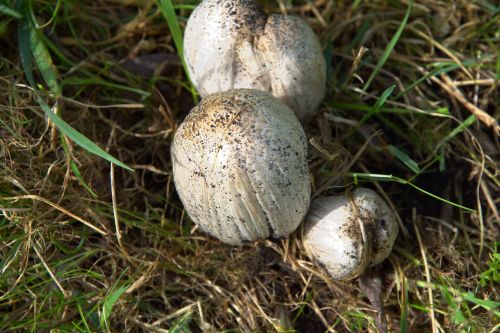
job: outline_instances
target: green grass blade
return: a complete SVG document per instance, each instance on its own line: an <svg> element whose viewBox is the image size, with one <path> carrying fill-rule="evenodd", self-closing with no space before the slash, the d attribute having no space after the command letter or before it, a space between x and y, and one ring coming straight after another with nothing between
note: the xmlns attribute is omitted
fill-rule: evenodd
<svg viewBox="0 0 500 333"><path fill-rule="evenodd" d="M194 4L178 4L173 6L175 10L176 9L184 9L193 10L198 6Z"/></svg>
<svg viewBox="0 0 500 333"><path fill-rule="evenodd" d="M193 312L189 311L180 318L174 325L170 330L171 333L192 333L191 329L189 328L189 324L192 319L192 313Z"/></svg>
<svg viewBox="0 0 500 333"><path fill-rule="evenodd" d="M361 104L352 103L344 102L328 102L327 104L328 106L342 110L349 111L356 111L369 112L373 107L367 105ZM382 107L379 111L385 113L402 114L406 114L411 113L414 111L408 109L400 108L391 108Z"/></svg>
<svg viewBox="0 0 500 333"><path fill-rule="evenodd" d="M344 52L348 54L355 48L359 47L361 42L371 27L372 27L373 23L371 20L365 20L362 24L357 30L356 34L352 40L348 45Z"/></svg>
<svg viewBox="0 0 500 333"><path fill-rule="evenodd" d="M363 91L367 91L371 83L376 76L380 71L383 66L389 57L398 41L406 25L410 15L412 8L413 4L413 0L409 0L408 7L404 17L398 29L395 34L392 38L384 52L382 56L378 62L374 70L367 81L363 87Z"/></svg>
<svg viewBox="0 0 500 333"><path fill-rule="evenodd" d="M495 4L490 2L487 0L475 0L474 2L478 4L484 8L495 14L495 15L500 13L500 6L496 5Z"/></svg>
<svg viewBox="0 0 500 333"><path fill-rule="evenodd" d="M0 4L0 14L2 14L13 17L18 19L22 19L22 15L17 11L3 4Z"/></svg>
<svg viewBox="0 0 500 333"><path fill-rule="evenodd" d="M22 239L19 239L15 241L7 255L4 258L0 259L0 276L4 273L6 268L5 265L13 259L18 251L22 244Z"/></svg>
<svg viewBox="0 0 500 333"><path fill-rule="evenodd" d="M429 78L437 75L443 73L449 72L461 67L455 64L452 65L441 65L441 66L434 69L430 72L424 75L415 81L407 87L394 98L396 100L398 99L410 91L421 83Z"/></svg>
<svg viewBox="0 0 500 333"><path fill-rule="evenodd" d="M333 82L334 77L333 74L332 62L333 56L333 41L331 36L329 36L326 45L325 49L323 53L323 57L325 58L327 66L326 70L327 80L326 78L327 83L329 82Z"/></svg>
<svg viewBox="0 0 500 333"><path fill-rule="evenodd" d="M35 83L32 70L33 66L33 56L31 50L30 34L29 21L24 17L18 24L18 32L17 30L18 38L18 45L20 56L21 63L27 80L29 84L33 87L35 87ZM22 0L17 3L18 11L22 6Z"/></svg>
<svg viewBox="0 0 500 333"><path fill-rule="evenodd" d="M46 103L38 96L36 98L38 103L41 107L43 111L46 115L55 125L61 132L78 145L91 153L96 155L114 164L130 171L133 171L133 169L129 167L103 150L90 140L80 133L74 129L68 124L54 113Z"/></svg>
<svg viewBox="0 0 500 333"><path fill-rule="evenodd" d="M476 119L477 118L473 115L470 115L465 121L458 126L451 132L449 133L443 141L443 143L448 141L457 135L462 132L468 127L475 123Z"/></svg>
<svg viewBox="0 0 500 333"><path fill-rule="evenodd" d="M81 318L81 320L84 325L86 330L90 333L91 331L84 314L81 306L80 303L77 303L77 308Z"/></svg>
<svg viewBox="0 0 500 333"><path fill-rule="evenodd" d="M297 321L303 313L309 302L312 298L312 292L308 292L305 299L297 310L296 309L297 313L292 320L293 325L294 323L295 325Z"/></svg>
<svg viewBox="0 0 500 333"><path fill-rule="evenodd" d="M418 175L421 171L420 167L419 167L417 162L416 162L412 159L404 152L392 145L391 144L388 148L391 154L399 160L412 171Z"/></svg>
<svg viewBox="0 0 500 333"><path fill-rule="evenodd" d="M496 79L499 80L500 80L500 49L497 53L497 59L496 66L495 71L496 69Z"/></svg>
<svg viewBox="0 0 500 333"><path fill-rule="evenodd" d="M178 52L179 57L181 60L186 75L189 80L189 72L188 72L184 57L183 44L183 37L182 33L175 11L174 7L171 0L159 0L160 8L163 14L166 19L175 44Z"/></svg>
<svg viewBox="0 0 500 333"><path fill-rule="evenodd" d="M414 184L403 179L398 177L394 177L395 180L400 183L408 185L425 194L435 199L443 202L461 209L471 212L475 213L476 211L475 210L461 205L453 202L444 198L438 196L421 188Z"/></svg>
<svg viewBox="0 0 500 333"><path fill-rule="evenodd" d="M367 105L344 102L327 102L326 104L331 107L347 111L356 111L369 112L373 107ZM389 107L380 107L380 113L403 114L415 113L416 112L410 109ZM448 108L439 108L432 110L424 110L425 112L442 114L445 115L450 115Z"/></svg>
<svg viewBox="0 0 500 333"><path fill-rule="evenodd" d="M53 63L50 55L45 45L39 35L39 31L30 23L30 40L31 48L35 61L40 72L50 90L53 94L56 99L62 95L62 91L57 79L57 72Z"/></svg>
<svg viewBox="0 0 500 333"><path fill-rule="evenodd" d="M403 293L403 297L401 306L400 325L400 332L403 333L407 333L408 331L408 282L406 278L407 277L403 277L402 284Z"/></svg>
<svg viewBox="0 0 500 333"><path fill-rule="evenodd" d="M500 242L496 242L493 250L490 255L490 259L486 263L488 268L484 272L480 274L480 283L484 288L488 283L500 284Z"/></svg>
<svg viewBox="0 0 500 333"><path fill-rule="evenodd" d="M102 308L102 315L100 319L101 328L104 328L108 326L109 319L112 312L112 310L114 306L119 299L125 292L128 288L128 287L129 286L125 285L113 290L107 295L107 296L104 301Z"/></svg>
<svg viewBox="0 0 500 333"><path fill-rule="evenodd" d="M22 36L18 35L18 39L21 56L21 59L29 54L31 55L31 60L25 65L29 65L29 67L23 65L26 74L27 67L31 72L32 68L33 57L37 65L44 80L56 99L61 96L62 92L57 79L57 71L53 63L49 52L40 35L40 33L36 26L35 16L29 2L19 0L17 9L24 13L24 16L20 26L22 30ZM28 79L29 83L34 87L35 87L33 80Z"/></svg>
<svg viewBox="0 0 500 333"><path fill-rule="evenodd" d="M47 26L51 24L57 17L63 1L61 0L57 0L56 4L52 12L52 15L50 19L45 23L44 23L42 28Z"/></svg>
<svg viewBox="0 0 500 333"><path fill-rule="evenodd" d="M410 186L423 193L435 199L456 207L464 210L470 212L476 212L475 210L461 205L446 199L438 196L419 187L411 182L393 175L378 174L358 173L349 173L350 176L354 178L355 183L357 184L358 180L361 179L376 181L387 181L398 182L398 183Z"/></svg>
<svg viewBox="0 0 500 333"><path fill-rule="evenodd" d="M95 198L99 197L85 181L82 176L76 164L72 159L70 162L70 167L75 176L79 182L87 191L87 192Z"/></svg>
<svg viewBox="0 0 500 333"><path fill-rule="evenodd" d="M483 308L489 311L495 310L499 308L500 308L500 302L495 301L491 300L486 300L477 298L472 292L467 292L462 294L462 297L466 300Z"/></svg>
<svg viewBox="0 0 500 333"><path fill-rule="evenodd" d="M85 181L82 176L75 162L71 159L70 158L69 164L70 162L70 167L73 173L79 182L87 191L89 193L95 198L99 197L97 195L92 189ZM69 149L66 137L62 136L61 139L61 143L64 151L67 156L69 153Z"/></svg>
<svg viewBox="0 0 500 333"><path fill-rule="evenodd" d="M451 319L455 324L459 324L463 323L467 320L466 319L463 313L460 308L460 303L455 301L455 300L449 289L444 284L442 285L438 285L440 291L443 297L446 301L450 310L450 311L449 315ZM444 280L443 283L445 282Z"/></svg>
<svg viewBox="0 0 500 333"><path fill-rule="evenodd" d="M369 118L378 113L379 113L383 105L384 105L388 98L392 93L395 88L395 84L385 90L382 94L378 99L374 106L366 113L360 121L358 126L366 122Z"/></svg>
<svg viewBox="0 0 500 333"><path fill-rule="evenodd" d="M25 16L18 24L18 45L22 67L28 82L33 88L36 86L33 74L33 52L37 55L44 57L48 55L49 59L48 51L43 49L43 44L37 36L33 37L31 30L32 26ZM96 155L106 160L130 171L134 171L129 167L120 161L107 153L86 137L74 129L68 124L53 112L50 108L35 91L35 97L37 102L47 116L55 125L59 130L75 143L91 153ZM51 82L52 79L56 84L51 83L53 91L54 95L60 94L60 89L57 83L55 71L50 73L53 64L46 59L41 61L42 68L46 69L47 79L44 75L45 80ZM21 12L25 4L23 1L18 1L16 9ZM38 43L32 47L32 42Z"/></svg>
<svg viewBox="0 0 500 333"><path fill-rule="evenodd" d="M488 311L492 311L497 310L500 306L500 302L494 300L486 299L481 299L477 297L470 291L466 292L438 284L425 282L426 281L416 281L416 285L419 287L424 288L440 289L447 288L451 291L456 295L461 295L462 299L481 307Z"/></svg>
<svg viewBox="0 0 500 333"><path fill-rule="evenodd" d="M83 77L75 78L71 77L73 78L68 78L64 80L65 86L72 85L80 86L87 85L102 85L102 86L119 90L129 91L137 94L142 96L146 98L150 97L151 93L131 86L128 86L111 82L99 77Z"/></svg>

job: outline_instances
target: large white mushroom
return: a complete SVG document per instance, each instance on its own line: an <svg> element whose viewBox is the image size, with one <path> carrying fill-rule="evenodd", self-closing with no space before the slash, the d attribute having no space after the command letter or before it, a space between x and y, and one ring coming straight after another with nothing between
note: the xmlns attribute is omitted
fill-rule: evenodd
<svg viewBox="0 0 500 333"><path fill-rule="evenodd" d="M308 210L311 190L307 158L307 142L305 134L297 118L289 108L267 93L254 90L242 89L223 92L207 96L192 110L176 132L171 150L175 185L182 202L191 219L206 232L229 244L239 244L243 242L271 237L283 237L295 230Z"/></svg>
<svg viewBox="0 0 500 333"><path fill-rule="evenodd" d="M216 92L239 88L248 88L268 91L291 108L301 119L313 114L325 95L326 65L319 40L308 24L298 17L278 15L266 15L258 9L253 0L204 0L194 11L188 21L184 37L184 55L192 82L196 86L202 97Z"/></svg>
<svg viewBox="0 0 500 333"><path fill-rule="evenodd" d="M355 189L351 194L318 198L313 201L306 220L304 238L304 245L309 254L325 267L328 272L334 279L345 280L357 277L368 267L378 264L388 257L398 233L398 226L395 216L383 199L374 191L364 188Z"/></svg>

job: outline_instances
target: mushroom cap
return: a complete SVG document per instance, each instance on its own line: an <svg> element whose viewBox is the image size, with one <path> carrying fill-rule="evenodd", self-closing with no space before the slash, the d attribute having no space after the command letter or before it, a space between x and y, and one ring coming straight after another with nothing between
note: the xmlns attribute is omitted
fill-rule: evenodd
<svg viewBox="0 0 500 333"><path fill-rule="evenodd" d="M231 89L246 88L268 91L291 108L301 119L313 114L324 97L326 86L326 64L318 38L307 23L298 17L277 15L267 16L257 8L254 1L246 0L204 0L194 11L188 20L184 37L184 55L192 81L202 96Z"/></svg>
<svg viewBox="0 0 500 333"><path fill-rule="evenodd" d="M295 230L306 214L309 206L311 189L307 159L307 141L304 131L295 115L289 108L267 93L254 90L242 89L222 92L207 96L189 114L176 132L171 150L175 185L182 202L191 219L206 232L229 244L239 244L245 241L274 237L283 237Z"/></svg>
<svg viewBox="0 0 500 333"><path fill-rule="evenodd" d="M371 258L369 265L373 266L378 264L385 260L390 254L394 243L397 237L399 230L397 221L395 215L384 200L373 190L365 188L358 188L353 193L353 197L358 207L363 207L366 211L362 214L367 217L363 221L371 221L375 223L375 225L370 225L373 232Z"/></svg>
<svg viewBox="0 0 500 333"><path fill-rule="evenodd" d="M390 253L398 232L398 226L395 217L385 202L371 189L360 188L353 191L350 197L344 195L318 198L312 201L310 210L306 220L304 239L304 244L309 254L325 267L328 272L334 279L345 280L357 277L368 267L382 262Z"/></svg>

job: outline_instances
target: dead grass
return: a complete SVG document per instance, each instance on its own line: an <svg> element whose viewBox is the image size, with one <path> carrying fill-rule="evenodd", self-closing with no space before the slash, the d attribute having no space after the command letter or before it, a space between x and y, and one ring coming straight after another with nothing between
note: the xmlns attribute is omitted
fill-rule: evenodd
<svg viewBox="0 0 500 333"><path fill-rule="evenodd" d="M306 128L311 141L310 156L315 196L336 193L354 187L352 172L369 174L362 184L377 189L400 214L401 232L390 259L369 271L360 281L334 282L305 255L299 230L287 240L273 240L236 247L226 246L196 230L179 202L172 182L169 146L176 126L195 104L164 19L153 1L63 1L53 21L54 4L43 1L33 2L39 24L48 23L44 31L64 92L59 101L62 117L97 144L135 169L133 173L117 168L71 144L65 152L58 133L47 122L23 76L18 54L15 20L1 19L0 63L0 332L34 331L197 332L378 332L386 324L389 331L416 332L495 332L499 321L498 259L499 221L499 141L495 119L499 119L499 8L489 1L418 1L393 52L366 92L362 88L404 17L408 3L381 1L301 1L292 6L283 1L261 2L268 11L284 11L305 17L319 34L331 64L329 92L319 114ZM476 210L472 213L453 207L399 182L377 182L375 175L396 175L438 196ZM362 122L364 116L391 85L397 86L379 112ZM419 166L417 173L396 156L392 147L407 154ZM183 26L190 9L177 10ZM73 160L82 177L70 168ZM46 103L55 103L46 95ZM383 306L377 306L378 295Z"/></svg>

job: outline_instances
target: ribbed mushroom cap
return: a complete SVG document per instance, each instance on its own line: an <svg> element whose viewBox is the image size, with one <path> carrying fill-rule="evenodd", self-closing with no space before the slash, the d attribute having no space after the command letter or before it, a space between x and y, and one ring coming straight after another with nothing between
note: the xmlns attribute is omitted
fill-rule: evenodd
<svg viewBox="0 0 500 333"><path fill-rule="evenodd" d="M310 200L310 182L307 159L307 142L305 134L297 118L289 108L267 93L261 91L242 89L218 93L205 97L199 105L192 110L176 132L171 151L176 189L191 219L205 231L227 243L233 244L271 237L283 237L295 230L307 212Z"/></svg>

